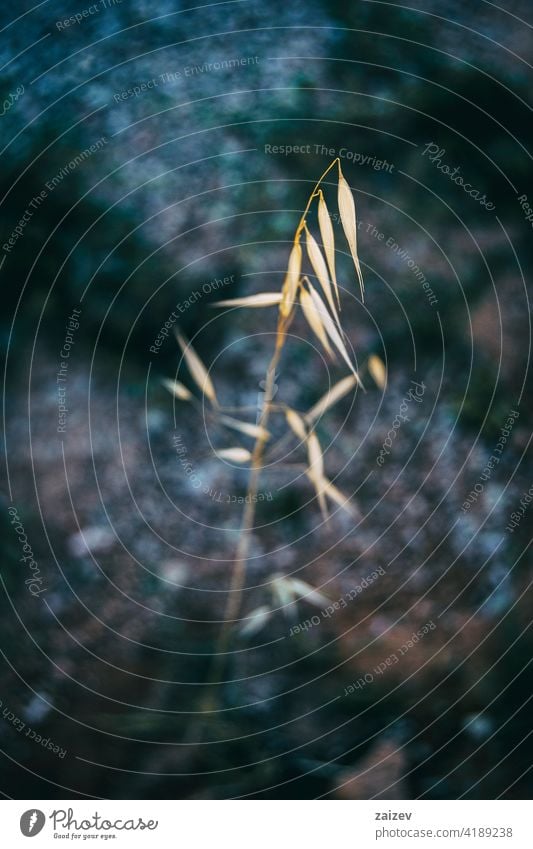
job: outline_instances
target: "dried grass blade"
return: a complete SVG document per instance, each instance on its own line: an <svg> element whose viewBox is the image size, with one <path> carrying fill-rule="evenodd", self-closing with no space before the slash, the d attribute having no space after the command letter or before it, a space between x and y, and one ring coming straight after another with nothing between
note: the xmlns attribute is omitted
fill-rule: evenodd
<svg viewBox="0 0 533 849"><path fill-rule="evenodd" d="M226 426L254 438L261 438L267 441L270 437L270 433L262 426L238 420L226 415L221 415L219 421Z"/></svg>
<svg viewBox="0 0 533 849"><path fill-rule="evenodd" d="M305 420L309 423L313 422L334 405L338 401L354 388L358 382L361 386L361 381L357 375L348 375L336 384L320 398L318 402L309 410L305 416Z"/></svg>
<svg viewBox="0 0 533 849"><path fill-rule="evenodd" d="M336 276L335 261L335 250L334 233L330 215L322 192L320 190L318 212L318 218L320 231L330 275L332 281L339 311L341 307L339 292Z"/></svg>
<svg viewBox="0 0 533 849"><path fill-rule="evenodd" d="M282 298L280 306L280 313L285 318L289 315L294 306L296 300L300 278L302 262L302 249L298 241L293 246L289 258L288 268L282 289Z"/></svg>
<svg viewBox="0 0 533 849"><path fill-rule="evenodd" d="M200 389L216 407L218 403L216 396L214 386L204 365L188 341L177 331L175 331L177 339L182 351L191 375Z"/></svg>
<svg viewBox="0 0 533 849"><path fill-rule="evenodd" d="M328 354L333 358L333 353L319 313L309 292L302 288L300 291L300 301L304 315L309 325L317 337Z"/></svg>
<svg viewBox="0 0 533 849"><path fill-rule="evenodd" d="M362 299L364 300L364 286L357 249L357 225L355 205L351 190L341 171L339 166L338 203L342 226L349 246L360 286Z"/></svg>
<svg viewBox="0 0 533 849"><path fill-rule="evenodd" d="M336 327L319 295L313 287L309 284L310 295L318 313L322 324L327 334L354 375L357 376L357 373L350 359L341 337Z"/></svg>
<svg viewBox="0 0 533 849"><path fill-rule="evenodd" d="M387 375L386 368L382 360L376 355L370 355L368 362L368 366L369 372L376 384L381 389L385 389L387 381Z"/></svg>
<svg viewBox="0 0 533 849"><path fill-rule="evenodd" d="M179 381L166 378L162 378L161 381L162 385L172 394L179 399L185 401L189 400L193 397L191 392Z"/></svg>
<svg viewBox="0 0 533 849"><path fill-rule="evenodd" d="M272 610L266 605L262 605L251 612L244 620L241 626L240 631L241 636L251 636L261 630L271 617L272 615Z"/></svg>
<svg viewBox="0 0 533 849"><path fill-rule="evenodd" d="M341 491L331 482L324 477L323 484L324 491L327 497L337 504L349 514L353 518L359 518L359 513L357 509Z"/></svg>
<svg viewBox="0 0 533 849"><path fill-rule="evenodd" d="M316 241L306 226L305 226L306 238L306 245L308 256L316 276L324 292L326 299L338 325L340 328L340 323L325 262L321 251Z"/></svg>
<svg viewBox="0 0 533 849"><path fill-rule="evenodd" d="M219 451L215 452L218 458L224 460L237 463L245 463L252 459L251 452L241 447L235 447L233 448L223 449Z"/></svg>
<svg viewBox="0 0 533 849"><path fill-rule="evenodd" d="M278 599L282 608L284 609L284 613L286 613L286 609L294 602L294 594L292 588L288 579L281 575L276 575L271 582L271 588L273 593Z"/></svg>
<svg viewBox="0 0 533 849"><path fill-rule="evenodd" d="M289 578L293 590L299 597L316 606L322 608L330 604L330 599L308 584L300 579Z"/></svg>
<svg viewBox="0 0 533 849"><path fill-rule="evenodd" d="M289 426L298 438L304 441L307 439L307 431L303 420L298 413L291 409L286 409L286 419Z"/></svg>
<svg viewBox="0 0 533 849"><path fill-rule="evenodd" d="M306 439L307 445L309 465L307 474L315 488L321 512L325 521L328 517L327 507L323 489L324 469L323 455L319 441L315 433L311 432Z"/></svg>
<svg viewBox="0 0 533 849"><path fill-rule="evenodd" d="M274 306L280 304L282 297L282 293L270 292L265 292L249 296L221 301L210 304L214 307L250 307L257 308Z"/></svg>

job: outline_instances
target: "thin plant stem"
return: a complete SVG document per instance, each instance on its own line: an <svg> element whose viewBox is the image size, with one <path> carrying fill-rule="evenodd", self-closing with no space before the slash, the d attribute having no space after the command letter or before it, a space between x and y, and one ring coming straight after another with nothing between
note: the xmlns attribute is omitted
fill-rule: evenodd
<svg viewBox="0 0 533 849"><path fill-rule="evenodd" d="M267 437L266 429L273 406L272 397L277 369L285 342L287 332L293 316L284 317L280 315L278 319L275 348L266 372L263 405L259 422L262 429L255 442L251 460L251 467L239 538L232 570L231 580L223 619L219 635L216 642L211 665L205 685L207 689L203 699L197 720L191 727L185 738L190 741L194 740L193 732L196 736L196 742L200 742L207 714L211 714L216 708L216 687L222 680L231 630L238 618L241 609L243 592L245 584L251 537L255 519L256 509L255 505L261 473L264 466L264 450ZM294 241L296 245L306 224L306 217L323 180L334 166L341 163L337 157L329 165L319 179L309 197L295 233Z"/></svg>
<svg viewBox="0 0 533 849"><path fill-rule="evenodd" d="M215 647L206 685L207 690L201 702L201 714L187 736L189 740L193 739L193 731L198 743L203 731L206 714L212 713L216 706L215 690L222 678L232 625L238 619L241 606L252 531L255 519L255 504L263 463L264 448L267 437L266 430L272 407L271 403L276 373L284 344L286 326L281 328L279 322L274 353L268 367L265 378L264 400L259 423L262 429L256 440L251 459L251 468L241 526L240 534L233 565L231 581L221 629Z"/></svg>
<svg viewBox="0 0 533 849"><path fill-rule="evenodd" d="M313 200L318 195L318 190L322 182L329 172L336 164L340 164L340 160L338 157L333 160L321 176L318 181L309 198L306 206L299 223L294 240L297 241L302 230L304 229L306 221L306 217Z"/></svg>

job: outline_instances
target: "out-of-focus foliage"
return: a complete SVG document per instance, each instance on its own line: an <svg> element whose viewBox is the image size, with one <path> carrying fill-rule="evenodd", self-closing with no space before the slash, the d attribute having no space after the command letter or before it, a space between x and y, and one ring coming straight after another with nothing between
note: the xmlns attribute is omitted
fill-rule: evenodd
<svg viewBox="0 0 533 849"><path fill-rule="evenodd" d="M228 3L188 10L166 1L155 4L134 0L59 33L53 23L79 11L75 3L42 4L15 28L0 57L9 63L2 89L27 88L19 103L1 119L10 146L2 155L2 243L9 236L33 196L82 151L103 137L105 144L51 190L2 268L4 308L1 327L3 352L9 347L7 447L15 496L50 588L47 608L31 606L19 577L19 551L4 510L4 583L13 605L1 619L2 693L14 692L10 708L68 747L68 758L56 762L3 724L0 735L16 765L5 759L3 784L15 798L64 796L64 787L99 796L154 797L257 795L307 798L321 795L384 755L399 796L466 797L530 796L528 747L513 748L526 734L530 653L526 521L498 547L499 531L530 481L522 465L504 494L496 474L473 509L458 522L459 513L523 388L529 320L524 289L532 239L515 198L527 189L527 67L509 51L525 55L524 4L511 2L516 19L488 4L424 3L416 10L378 2ZM300 576L335 600L380 565L387 575L344 612L302 637L288 639L283 615L269 623L270 646L257 634L238 674L247 684L224 687L226 713L214 731L220 741L205 751L183 746L186 711L194 710L215 636L239 521L216 494L245 491L245 471L221 470L208 452L194 456L195 469L216 496L195 492L177 464L172 435L178 428L192 456L198 445L198 420L175 408L157 378L174 375L179 350L170 336L153 358L148 351L170 312L209 280L233 277L231 286L213 290L183 311L178 324L189 339L203 326L209 302L281 287L292 235L311 185L342 149L343 168L357 197L366 304L362 307L348 256L339 256L338 275L353 297L342 320L358 356L388 353L388 388L384 401L374 387L319 433L325 445L344 427L327 456L340 473L340 489L353 493L374 461L414 373L428 386L423 403L380 476L361 484L358 507L379 504L355 535L346 516L346 538L329 553L326 537L315 543L317 561ZM205 363L221 352L217 390L230 402L255 404L269 341L250 337L265 328L264 312L214 322L199 342ZM308 560L313 522L301 508L309 495L305 481L260 506L265 525L290 512L291 537L301 540L283 553L284 533L274 523L256 543L253 584ZM68 483L75 511L65 491L65 473L56 435L55 373L67 315L82 300L82 326L69 379ZM327 388L319 357L297 344L283 371L283 394L307 410ZM455 599L436 631L400 669L344 699L339 694ZM498 471L505 482L527 446L532 390L528 375L517 421ZM496 205L493 213L478 205L422 154L428 144L437 144L450 168L456 167ZM185 70L234 57L255 58L243 67L199 73ZM432 307L408 260L424 273L439 304ZM275 145L309 145L309 154L267 153ZM348 791L362 796L385 792L364 782ZM122 93L154 78L158 85L136 96ZM28 383L31 362L31 447L28 438ZM187 522L172 503L187 504ZM275 568L265 552L280 549Z"/></svg>

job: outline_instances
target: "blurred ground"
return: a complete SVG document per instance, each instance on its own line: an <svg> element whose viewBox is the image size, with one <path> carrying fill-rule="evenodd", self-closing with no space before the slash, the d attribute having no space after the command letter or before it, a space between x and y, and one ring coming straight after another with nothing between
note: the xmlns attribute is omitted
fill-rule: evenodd
<svg viewBox="0 0 533 849"><path fill-rule="evenodd" d="M531 417L529 267L532 239L518 198L527 192L528 7L515 1L504 10L442 1L408 8L376 2L288 4L224 3L192 11L159 2L157 11L137 0L60 30L55 24L80 10L75 4L45 3L11 26L2 57L8 64L5 91L26 90L1 118L8 146L2 153L2 244L41 190L47 195L4 257L3 349L6 359L6 471L2 491L4 613L0 626L1 790L14 798L82 796L120 797L431 798L528 798L531 793L530 709L531 675L529 515L506 531L528 488ZM176 304L181 304L179 325L213 369L218 392L227 404L257 406L274 323L271 311L226 315L208 308L216 299L280 287L295 226L313 184L336 154L355 193L361 225L358 239L368 295L362 306L347 256L338 259L345 300L342 320L362 371L371 352L386 360L390 378L384 395L365 374L366 392L338 404L318 426L329 473L359 507L359 523L340 512L323 528L305 476L285 490L288 473L270 471L262 484L273 497L260 504L243 613L269 601L275 572L301 578L335 603L379 568L383 574L329 617L305 600L274 613L265 629L239 641L218 696L222 710L199 746L189 736L219 629L242 509L224 498L246 492L246 473L218 463L209 446L226 446L229 433L168 396L159 378L175 376L178 348L170 336L155 353L149 350ZM295 339L279 375L279 399L306 411L343 370L327 370L315 349ZM15 504L47 589L33 599L21 577L20 547L7 511ZM425 388L381 468L375 461L413 379ZM66 372L66 433L58 433L58 381L68 317L81 308ZM456 168L495 205L490 211L464 192L439 165ZM520 413L508 431L498 465L482 478L513 410ZM195 488L175 449L178 436L202 486ZM267 146L309 145L309 154L268 154ZM25 731L29 728L67 752L60 757ZM99 139L105 143L64 174L64 168ZM235 58L247 63L216 71L205 66ZM291 637L291 628L313 617L321 621ZM434 627L391 661L429 621ZM423 151L432 143L443 152L435 163ZM213 281L233 278L222 294ZM152 80L158 82L137 94L127 92ZM435 295L431 303L415 264ZM298 319L293 333L307 335Z"/></svg>

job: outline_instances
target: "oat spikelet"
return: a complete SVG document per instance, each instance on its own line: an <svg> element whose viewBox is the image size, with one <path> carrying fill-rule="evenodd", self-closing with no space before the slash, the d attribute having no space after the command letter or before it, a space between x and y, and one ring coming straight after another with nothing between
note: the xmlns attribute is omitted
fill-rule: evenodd
<svg viewBox="0 0 533 849"><path fill-rule="evenodd" d="M364 300L364 286L357 249L357 226L355 205L351 190L342 173L339 162L338 203L342 226L350 249L360 286L362 299Z"/></svg>
<svg viewBox="0 0 533 849"><path fill-rule="evenodd" d="M362 385L358 375L349 375L337 383L321 397L317 403L309 410L305 416L305 420L310 424L322 415L343 397L354 388L356 384Z"/></svg>
<svg viewBox="0 0 533 849"><path fill-rule="evenodd" d="M327 337L321 317L309 292L302 287L300 290L300 301L304 315L309 325L317 337L328 354L333 358L333 353Z"/></svg>
<svg viewBox="0 0 533 849"><path fill-rule="evenodd" d="M272 590L279 600L283 608L288 608L298 598L302 599L309 603L321 608L326 606L331 602L328 598L303 580L276 574L271 584Z"/></svg>
<svg viewBox="0 0 533 849"><path fill-rule="evenodd" d="M328 211L322 190L320 190L319 195L318 218L320 231L328 266L330 277L334 287L337 304L339 311L341 308L339 292L336 276L335 261L335 248L334 233L330 215Z"/></svg>
<svg viewBox="0 0 533 849"><path fill-rule="evenodd" d="M254 438L261 438L267 441L270 437L270 433L263 427L259 425L241 421L232 417L224 415L220 415L219 421L226 426Z"/></svg>
<svg viewBox="0 0 533 849"><path fill-rule="evenodd" d="M383 390L386 386L387 380L387 374L385 365L377 355L371 355L368 360L368 366L369 372L378 387Z"/></svg>
<svg viewBox="0 0 533 849"><path fill-rule="evenodd" d="M215 452L218 458L224 460L237 463L245 463L251 460L252 455L248 450L241 447L232 447L234 448L223 449L219 451Z"/></svg>
<svg viewBox="0 0 533 849"><path fill-rule="evenodd" d="M245 636L248 637L260 631L272 616L272 610L266 605L262 605L251 612L244 620L241 626L240 631L241 636Z"/></svg>
<svg viewBox="0 0 533 849"><path fill-rule="evenodd" d="M280 306L280 313L283 318L287 318L293 309L296 300L300 279L302 260L302 250L299 241L295 241L290 254L289 259L288 268L282 290L282 298Z"/></svg>
<svg viewBox="0 0 533 849"><path fill-rule="evenodd" d="M309 467L307 474L314 486L316 491L320 509L324 519L328 518L326 502L323 488L324 470L323 455L319 441L315 433L311 432L307 437L307 444Z"/></svg>
<svg viewBox="0 0 533 849"><path fill-rule="evenodd" d="M176 336L182 351L191 375L201 390L216 407L218 403L216 396L214 386L204 365L188 341L176 330Z"/></svg>
<svg viewBox="0 0 533 849"><path fill-rule="evenodd" d="M280 574L276 574L271 582L271 589L273 594L279 601L281 606L284 610L284 613L287 614L287 610L294 601L294 595L290 583L287 578Z"/></svg>
<svg viewBox="0 0 533 849"><path fill-rule="evenodd" d="M162 378L161 381L162 385L172 394L180 400L187 401L193 397L191 392L179 381L166 378Z"/></svg>
<svg viewBox="0 0 533 849"><path fill-rule="evenodd" d="M324 292L326 299L338 325L340 326L338 314L336 309L331 286L325 261L317 243L307 227L305 227L306 237L306 246L308 255L315 274Z"/></svg>
<svg viewBox="0 0 533 849"><path fill-rule="evenodd" d="M298 438L304 442L307 438L307 431L303 420L298 413L291 409L287 409L285 414L288 425Z"/></svg>
<svg viewBox="0 0 533 849"><path fill-rule="evenodd" d="M309 288L311 297L322 324L327 334L354 375L354 377L357 373L350 359L341 337L338 332L336 327L319 295L310 283Z"/></svg>
<svg viewBox="0 0 533 849"><path fill-rule="evenodd" d="M334 484L325 478L323 480L323 488L326 495L331 500L337 504L353 518L355 519L359 518L359 513L355 506L349 500Z"/></svg>
<svg viewBox="0 0 533 849"><path fill-rule="evenodd" d="M266 292L244 297L216 302L210 306L217 307L250 307L257 308L274 306L280 304L282 297L282 293L270 292Z"/></svg>
<svg viewBox="0 0 533 849"><path fill-rule="evenodd" d="M330 481L324 476L323 476L320 483L322 491L328 498L339 506L354 519L359 519L360 515L359 512L353 503ZM314 483L308 471L306 476Z"/></svg>
<svg viewBox="0 0 533 849"><path fill-rule="evenodd" d="M302 580L294 578L289 578L292 590L298 597L318 607L322 608L330 604L330 599L328 598L313 587Z"/></svg>

